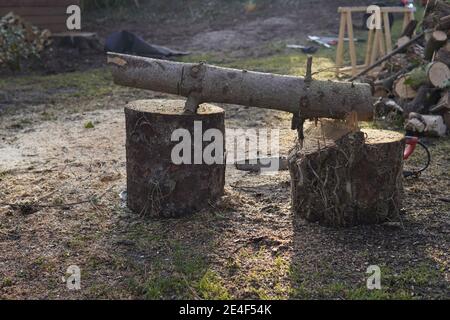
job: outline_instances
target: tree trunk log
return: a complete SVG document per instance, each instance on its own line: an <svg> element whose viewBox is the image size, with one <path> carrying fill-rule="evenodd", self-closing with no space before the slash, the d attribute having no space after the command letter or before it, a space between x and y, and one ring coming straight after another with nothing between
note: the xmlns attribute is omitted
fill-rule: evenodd
<svg viewBox="0 0 450 320"><path fill-rule="evenodd" d="M447 40L447 36L445 32L443 31L434 31L432 34L425 47L424 58L426 60L431 61L433 57L435 51L439 50L440 48L446 44Z"/></svg>
<svg viewBox="0 0 450 320"><path fill-rule="evenodd" d="M309 82L300 77L287 76L218 67L204 64L181 63L112 53L108 53L108 62L112 67L112 72L115 84L169 93L188 97L188 106L190 111L195 111L195 105L204 102L226 103L280 110L300 115L305 118L323 117L344 119L350 112L356 112L360 120L367 120L372 118L373 112L370 85L358 83L313 80Z"/></svg>
<svg viewBox="0 0 450 320"><path fill-rule="evenodd" d="M414 32L416 29L418 22L417 20L411 20L407 25L403 31L401 35L401 37L405 36L409 38L410 38L413 36Z"/></svg>
<svg viewBox="0 0 450 320"><path fill-rule="evenodd" d="M450 45L445 45L447 46L442 47L437 53L435 57L435 61L438 61L444 63L449 67L450 67L450 52L447 47L450 47Z"/></svg>
<svg viewBox="0 0 450 320"><path fill-rule="evenodd" d="M441 97L437 104L432 108L429 111L433 113L444 112L444 113L450 111L450 94L449 90L447 90L443 92Z"/></svg>
<svg viewBox="0 0 450 320"><path fill-rule="evenodd" d="M444 0L430 0L427 5L425 15L422 24L424 29L434 29L439 23L440 19L450 15L450 4Z"/></svg>
<svg viewBox="0 0 450 320"><path fill-rule="evenodd" d="M209 129L218 129L224 135L224 112L221 108L210 105L201 105L198 113L189 115L183 114L184 106L184 101L178 100L140 100L129 103L125 108L126 130L127 203L130 209L137 213L152 217L173 217L186 215L206 207L213 201L223 194L225 174L224 148L225 144L217 155L222 158L222 164L205 164L202 157L200 164L194 164L194 155L198 154L198 149L191 148L191 164L187 163L177 164L172 157L172 153L179 140L172 141L172 133L177 129L185 129L190 133L192 144L195 139L200 139L199 145L204 148L210 142L203 142L202 138L205 131ZM194 133L194 121L201 121L201 128Z"/></svg>
<svg viewBox="0 0 450 320"><path fill-rule="evenodd" d="M96 33L84 32L65 32L63 33L52 34L52 38L54 39L57 46L77 48L81 52L85 52L91 50L104 53L104 49L100 42L100 41Z"/></svg>
<svg viewBox="0 0 450 320"><path fill-rule="evenodd" d="M423 112L426 106L426 101L433 88L427 85L423 85L418 89L416 97L410 102L406 104L404 108L404 112L406 116L411 112L415 112L419 113Z"/></svg>
<svg viewBox="0 0 450 320"><path fill-rule="evenodd" d="M394 82L393 89L393 93L398 97L402 99L412 99L416 96L417 92L410 85L404 82L408 79L406 75L402 75Z"/></svg>
<svg viewBox="0 0 450 320"><path fill-rule="evenodd" d="M398 38L397 43L397 47L402 47L411 40L411 38L407 36L402 36ZM405 53L407 51L406 47L401 53Z"/></svg>
<svg viewBox="0 0 450 320"><path fill-rule="evenodd" d="M449 132L450 128L450 111L445 111L447 112L444 112L442 116L443 116L444 123L448 129L447 129Z"/></svg>
<svg viewBox="0 0 450 320"><path fill-rule="evenodd" d="M409 118L405 125L405 130L414 134L423 134L429 136L436 137L440 137L445 135L447 130L443 117L439 115L423 115L415 113L410 113Z"/></svg>
<svg viewBox="0 0 450 320"><path fill-rule="evenodd" d="M444 88L448 86L449 85L450 75L450 70L448 66L444 63L442 62L433 62L427 66L427 76L429 80L429 81L434 87L439 88Z"/></svg>
<svg viewBox="0 0 450 320"><path fill-rule="evenodd" d="M307 132L303 149L293 148L288 158L291 177L291 189L292 207L295 215L306 220L336 227L346 227L361 224L369 224L380 223L391 220L397 220L401 206L403 151L404 147L403 134L389 131L367 129L362 132L351 132L341 124L329 121L323 121L322 127L313 129L313 133Z"/></svg>
<svg viewBox="0 0 450 320"><path fill-rule="evenodd" d="M450 15L448 15L441 18L440 17L439 23L437 27L437 31L438 30L448 31L450 28Z"/></svg>

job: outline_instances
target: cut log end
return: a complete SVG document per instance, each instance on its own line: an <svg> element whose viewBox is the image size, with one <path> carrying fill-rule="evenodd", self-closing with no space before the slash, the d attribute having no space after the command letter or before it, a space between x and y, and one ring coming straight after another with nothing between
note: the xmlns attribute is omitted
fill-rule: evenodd
<svg viewBox="0 0 450 320"><path fill-rule="evenodd" d="M400 77L394 82L393 89L393 91L396 96L402 99L410 99L414 98L417 94L416 90L415 90L406 82L407 78L408 77L404 75Z"/></svg>
<svg viewBox="0 0 450 320"><path fill-rule="evenodd" d="M224 111L218 107L204 104L200 106L198 114L184 114L184 100L141 100L132 102L125 108L126 126L126 155L128 203L128 207L135 212L149 217L173 217L187 215L204 208L223 194L225 177L224 142L220 150L215 149L214 155L222 160L211 164L206 164L203 154L198 159L196 150L191 147L195 139L199 139L203 151L210 142L203 142L203 134L210 129L217 129L221 134L220 140L224 138ZM175 155L183 159L183 163L179 163L180 158L174 159L174 147L182 142L187 142L187 148L177 151ZM182 135L172 136L177 128Z"/></svg>
<svg viewBox="0 0 450 320"><path fill-rule="evenodd" d="M427 72L428 78L430 82L434 87L439 88L444 88L448 86L450 81L450 69L445 63L437 61L439 62L434 62L429 65L427 69Z"/></svg>
<svg viewBox="0 0 450 320"><path fill-rule="evenodd" d="M185 100L162 100L156 99L154 100L140 100L134 101L128 104L126 108L132 110L139 112L150 112L154 114L169 115L176 115L180 116L185 114ZM196 114L200 115L219 114L224 113L223 109L214 105L204 103L198 106Z"/></svg>
<svg viewBox="0 0 450 320"><path fill-rule="evenodd" d="M315 133L308 134L303 149L294 148L290 153L288 160L291 176L292 207L295 215L300 218L330 226L343 227L361 224L369 224L380 223L391 220L397 220L401 206L403 153L404 143L402 134L390 131L367 129L360 131L351 131L341 123L323 121L319 127L314 129Z"/></svg>

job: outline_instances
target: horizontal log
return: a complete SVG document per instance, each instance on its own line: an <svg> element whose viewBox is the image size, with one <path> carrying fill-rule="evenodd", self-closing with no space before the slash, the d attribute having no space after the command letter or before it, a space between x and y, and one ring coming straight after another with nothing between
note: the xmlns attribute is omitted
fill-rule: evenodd
<svg viewBox="0 0 450 320"><path fill-rule="evenodd" d="M193 112L200 103L209 102L233 104L279 110L298 114L304 118L313 118L320 117L342 119L351 112L356 112L359 120L368 120L372 118L373 113L371 89L368 84L345 82L312 80L308 81L301 77L288 76L219 67L205 64L182 63L113 53L108 53L108 63L111 67L114 82L120 85L162 92L188 97L187 108Z"/></svg>

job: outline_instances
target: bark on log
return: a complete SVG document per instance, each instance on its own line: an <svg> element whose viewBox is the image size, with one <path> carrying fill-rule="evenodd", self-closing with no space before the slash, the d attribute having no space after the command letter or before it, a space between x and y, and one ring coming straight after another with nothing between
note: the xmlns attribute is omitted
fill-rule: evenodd
<svg viewBox="0 0 450 320"><path fill-rule="evenodd" d="M405 36L409 38L411 38L412 37L417 26L418 22L417 20L411 20L407 25L403 31L401 35L401 37Z"/></svg>
<svg viewBox="0 0 450 320"><path fill-rule="evenodd" d="M81 52L85 52L91 50L104 53L104 49L100 42L100 41L96 33L82 32L67 32L65 33L52 34L52 38L54 39L57 46L77 48Z"/></svg>
<svg viewBox="0 0 450 320"><path fill-rule="evenodd" d="M402 36L398 38L397 43L397 47L402 47L411 40L411 38L407 36ZM400 53L403 53L407 51L406 48Z"/></svg>
<svg viewBox="0 0 450 320"><path fill-rule="evenodd" d="M224 135L224 112L221 108L210 105L201 105L198 113L189 115L183 114L184 106L184 101L178 100L141 100L129 103L125 108L126 130L127 203L130 209L137 213L152 217L173 217L186 215L210 205L210 201L214 201L223 194L224 189L225 173L224 148L218 151L217 157L222 159L222 163L206 164L200 159L201 164L194 164L194 155L198 154L198 149L191 148L191 156L187 153L182 155L190 159L192 164L187 163L181 164L175 163L172 154L175 146L179 144L180 140L172 141L172 133L177 129L186 129L190 134L192 143L199 138L199 145L204 148L211 142L203 142L203 133L209 129L218 129ZM194 128L194 121L201 121L201 129Z"/></svg>
<svg viewBox="0 0 450 320"><path fill-rule="evenodd" d="M375 87L379 86L383 86L384 88L390 92L392 92L394 83L400 76L405 74L409 72L415 68L411 65L407 67L401 70L400 70L393 74L389 73L390 75L386 77L382 78L379 75L379 80L375 81L374 84Z"/></svg>
<svg viewBox="0 0 450 320"><path fill-rule="evenodd" d="M419 113L423 112L427 104L426 103L427 98L428 100L428 95L431 93L432 89L430 86L426 85L422 85L417 91L417 93L414 99L410 102L405 105L404 110L406 117L410 112L415 112Z"/></svg>
<svg viewBox="0 0 450 320"><path fill-rule="evenodd" d="M449 85L450 77L450 70L445 63L436 61L438 62L433 62L426 65L417 67L407 74L396 80L397 81L394 85L394 90L399 97L404 98L414 98L409 95L413 95L412 91L410 92L407 90L410 88L414 90L417 90L424 85L430 85L436 88L444 88Z"/></svg>
<svg viewBox="0 0 450 320"><path fill-rule="evenodd" d="M445 135L447 130L443 117L439 115L422 115L415 113L411 113L408 120L405 125L405 130L414 134L423 134L428 136L437 137L441 137Z"/></svg>
<svg viewBox="0 0 450 320"><path fill-rule="evenodd" d="M439 23L437 27L437 30L441 30L446 31L450 29L450 15L448 15L441 18L440 17Z"/></svg>
<svg viewBox="0 0 450 320"><path fill-rule="evenodd" d="M345 227L354 225L380 223L390 220L397 220L401 206L403 151L404 147L403 134L389 131L367 129L362 132L351 132L341 124L334 122L323 122L323 126L307 133L303 149L294 149L290 152L288 160L291 177L291 193L292 207L295 215L300 218L330 226Z"/></svg>
<svg viewBox="0 0 450 320"><path fill-rule="evenodd" d="M390 91L385 87L382 85L375 85L373 91L373 96L376 97L380 97L385 98L389 96L390 95Z"/></svg>
<svg viewBox="0 0 450 320"><path fill-rule="evenodd" d="M442 116L443 116L444 124L446 125L447 129L447 131L450 131L450 111L446 111L448 112L444 112Z"/></svg>
<svg viewBox="0 0 450 320"><path fill-rule="evenodd" d="M447 91L443 92L441 97L436 105L432 108L430 108L430 112L434 113L443 112L445 113L446 112L450 111L450 93L447 89Z"/></svg>
<svg viewBox="0 0 450 320"><path fill-rule="evenodd" d="M407 25L400 36L397 41L397 48L403 46L410 41L416 29L418 22L417 20L411 20ZM407 47L405 49L401 51L402 53L406 52Z"/></svg>
<svg viewBox="0 0 450 320"><path fill-rule="evenodd" d="M441 31L434 31L431 35L425 47L425 49L424 56L425 60L431 61L433 57L434 53L447 43L447 36L445 32Z"/></svg>
<svg viewBox="0 0 450 320"><path fill-rule="evenodd" d="M181 63L112 53L108 53L108 62L112 67L112 72L115 84L169 93L188 97L188 109L194 112L196 103L209 102L225 103L280 110L300 115L305 118L323 117L343 119L349 113L356 112L360 120L368 120L372 118L373 112L370 85L358 83L313 80L308 82L302 77L287 76L218 67L204 64Z"/></svg>
<svg viewBox="0 0 450 320"><path fill-rule="evenodd" d="M427 5L424 18L422 24L424 29L434 29L439 23L440 19L446 16L450 15L450 4L444 0L430 0Z"/></svg>
<svg viewBox="0 0 450 320"><path fill-rule="evenodd" d="M435 61L438 61L444 63L449 67L450 67L450 52L447 47L448 46L444 46L437 52L435 57Z"/></svg>

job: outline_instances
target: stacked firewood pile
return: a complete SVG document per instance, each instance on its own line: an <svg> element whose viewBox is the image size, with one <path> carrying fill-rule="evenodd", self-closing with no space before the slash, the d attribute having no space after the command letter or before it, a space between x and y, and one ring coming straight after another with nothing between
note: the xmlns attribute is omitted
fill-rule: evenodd
<svg viewBox="0 0 450 320"><path fill-rule="evenodd" d="M378 99L375 105L375 113L377 118L392 119L405 118L405 128L410 131L424 134L441 136L446 134L447 130L450 126L450 2L443 0L429 0L420 31L420 23L413 21L407 26L398 40L397 48L406 47L395 54L380 67L367 74L365 79L373 85L374 94Z"/></svg>
<svg viewBox="0 0 450 320"><path fill-rule="evenodd" d="M40 53L44 50L46 46L50 44L50 38L51 34L49 30L41 30L25 21L19 16L12 13L10 13L0 18L0 66L5 65L11 69L16 70L20 69L22 60L32 57L39 57Z"/></svg>

